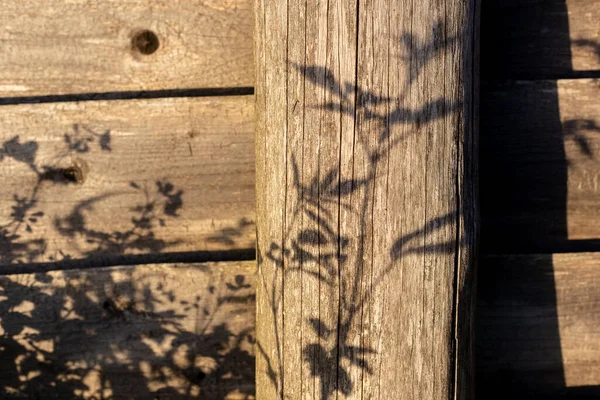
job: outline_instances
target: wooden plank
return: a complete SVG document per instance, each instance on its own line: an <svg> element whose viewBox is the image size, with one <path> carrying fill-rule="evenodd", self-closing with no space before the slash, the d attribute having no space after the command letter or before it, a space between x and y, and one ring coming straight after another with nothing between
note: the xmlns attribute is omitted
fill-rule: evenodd
<svg viewBox="0 0 600 400"><path fill-rule="evenodd" d="M0 193L0 264L26 263L86 259L95 262L115 255L224 250L255 248L254 207L253 101L249 96L113 101L5 106L0 108L0 174L3 178Z"/></svg>
<svg viewBox="0 0 600 400"><path fill-rule="evenodd" d="M254 321L255 307L254 286L255 262L205 264L166 264L6 276L0 277L0 382L2 398L173 399L189 398L226 399L254 399Z"/></svg>
<svg viewBox="0 0 600 400"><path fill-rule="evenodd" d="M600 250L600 220L597 211L600 207L600 107L597 100L600 96L600 80L592 79L531 82L525 81L482 89L481 116L481 149L482 153L481 168L482 251L491 253L524 252L573 251L578 243L596 243L594 248Z"/></svg>
<svg viewBox="0 0 600 400"><path fill-rule="evenodd" d="M0 97L53 95L75 93L253 86L252 34L252 6L250 0L89 0L75 1L50 0L42 2L17 2L1 0L0 31ZM136 43L146 52L153 50L154 38L150 35L136 36L146 30L152 32L158 40L158 48L153 54L143 54Z"/></svg>
<svg viewBox="0 0 600 400"><path fill-rule="evenodd" d="M493 80L510 78L516 79L565 78L588 75L593 70L597 77L600 72L600 27L598 23L600 19L600 0L534 1L501 1L482 1L482 41L481 64L482 80Z"/></svg>
<svg viewBox="0 0 600 400"><path fill-rule="evenodd" d="M38 364L18 360L26 367L20 374L34 373L49 365L54 366L28 382L19 382L28 397L41 393L51 397L50 384L69 369L73 372L70 382L55 389L76 396L75 390L83 390L88 398L100 390L100 377L105 376L111 383L113 398L127 398L134 394L163 390L161 398L170 398L169 393L185 389L190 381L200 388L203 397L248 398L253 392L252 338L243 335L252 335L254 324L254 262L192 265L157 265L9 276L0 278L0 328L6 336L2 340L0 379L5 390L13 390L19 375L15 370L15 354L30 356L41 355L46 362ZM509 394L515 398L530 398L531 394L570 398L583 386L590 388L600 385L600 334L597 330L600 306L597 295L600 284L600 254L589 253L523 256L487 256L480 262L477 319L477 358L478 398L497 398ZM183 367L173 365L184 359L190 343L202 347L196 353L202 374L180 374ZM147 364L170 368L177 371L164 380L143 369ZM223 372L241 366L231 380L224 377L216 385L217 365L224 365ZM227 343L224 355L215 354L214 344ZM197 327L207 327L202 340L197 340ZM236 338L242 338L237 352L231 346L236 345ZM183 350L181 355L174 348L175 344ZM198 310L193 306L200 295ZM171 340L170 335L178 337L180 341ZM73 360L73 367L64 365Z"/></svg>
<svg viewBox="0 0 600 400"><path fill-rule="evenodd" d="M0 97L130 90L155 90L180 88L249 86L253 85L251 42L252 21L250 0L236 0L209 3L197 0L182 2L128 0L115 7L109 2L88 1L68 4L54 0L57 4L38 6L26 13L23 9L27 4L17 6L11 2L4 4L0 20L5 28L0 34L0 39L9 44L2 49L0 61ZM583 71L600 71L600 30L595 22L600 18L598 0L483 2L483 39L482 72L484 79L512 78L569 77ZM159 36L159 52L143 57L131 50L132 34L148 28Z"/></svg>
<svg viewBox="0 0 600 400"><path fill-rule="evenodd" d="M600 393L600 286L600 253L581 253L577 254L565 254L521 256L488 256L481 260L479 269L477 311L477 360L478 398L514 398L518 399L545 398L596 398Z"/></svg>
<svg viewBox="0 0 600 400"><path fill-rule="evenodd" d="M169 398L168 391L182 390L194 375L175 373L164 380L143 370L145 363L181 370L172 365L185 358L186 344L195 343L202 347L197 353L201 369L209 369L194 378L204 377L199 384L202 395L224 396L228 392L230 398L244 398L253 391L251 374L253 370L251 338L244 338L237 353L230 346L224 356L216 355L212 346L216 343L236 344L235 339L252 333L254 322L253 284L254 262L201 265L163 265L8 276L0 279L1 330L11 334L1 342L3 358L11 361L0 363L0 381L10 391L15 382L14 353L30 356L40 354L46 360L44 364L29 364L21 374L40 372L44 365L52 365L55 369L44 369L41 376L22 384L29 395L51 387L47 383L66 373L68 360L85 367L75 372L69 383L56 389L63 394L83 389L88 399L99 391L100 376L106 376L111 383L114 398L126 398L132 394L163 389L164 398ZM517 391L534 388L538 396L548 388L548 394L571 396L577 387L600 385L600 342L597 329L600 303L597 294L600 283L600 255L591 253L544 256L487 256L480 263L477 323L477 371L479 394L485 398L496 398L506 390L513 390L512 396L524 398L532 393ZM233 367L228 363L236 361L242 367L232 380L224 379L215 384L216 365L227 365L224 370ZM183 350L183 356L173 349L160 353L161 337L176 335L181 341L164 338L164 346L179 345ZM194 327L207 325L205 340L191 340L197 334ZM195 311L195 296L200 296L200 310L207 306L210 316ZM85 388L80 389L78 382L83 380ZM141 387L137 379L144 374ZM507 378L514 384L506 385Z"/></svg>
<svg viewBox="0 0 600 400"><path fill-rule="evenodd" d="M474 48L474 1L340 1L318 2L257 0L256 4L257 210L258 252L257 313L257 397L267 399L302 398L471 399L471 306L476 204L476 143L473 136Z"/></svg>

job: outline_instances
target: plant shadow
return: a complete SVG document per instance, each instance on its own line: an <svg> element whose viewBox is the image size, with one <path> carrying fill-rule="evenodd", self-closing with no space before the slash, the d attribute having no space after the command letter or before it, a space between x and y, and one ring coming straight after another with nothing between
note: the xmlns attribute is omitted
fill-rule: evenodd
<svg viewBox="0 0 600 400"><path fill-rule="evenodd" d="M376 187L386 178L381 175L392 154L398 157L404 144L418 135L435 135L427 127L438 121L451 119L465 107L460 97L452 99L433 93L418 107L406 99L429 65L459 45L460 37L449 34L442 20L431 26L432 37L407 34L397 38L397 45L410 68L400 69L400 95L392 97L374 91L364 85L342 79L326 66L289 63L291 74L296 73L305 86L324 92L322 104L305 105L305 110L322 110L321 116L331 113L338 119L349 118L355 126L352 156L356 163L349 178L341 169L341 149L324 146L318 159L307 156L308 148L295 148L286 155L286 204L293 205L283 213L282 238L257 249L259 274L258 289L270 309L269 318L262 321L269 329L270 348L257 341L258 373L267 376L277 398L286 398L284 360L287 356L297 364L296 355L287 353L285 311L280 307L288 295L296 307L296 294L312 286L320 298L317 306L308 305L292 309L290 314L301 314L301 322L297 323L298 315L292 317L293 342L299 342L296 330L301 330L301 363L295 366L305 379L314 378L314 383L303 382L302 392L305 387L321 400L354 395L368 389L360 386L381 367L382 351L368 344L363 326L365 313L373 312L373 296L406 259L414 256L414 266L426 259L426 255L436 255L453 264L460 249L475 251L471 236L456 238L459 217L471 228L475 229L475 219L467 200L440 215L429 215L393 234L389 246L376 243L383 239L374 235L373 215L380 211L374 203ZM377 262L383 265L372 265L375 252L384 254ZM468 125L461 134L470 137L472 128ZM368 127L364 133L358 127L361 123ZM474 156L465 151L467 160ZM377 331L381 328L373 325L370 329ZM307 166L316 162L319 167Z"/></svg>
<svg viewBox="0 0 600 400"><path fill-rule="evenodd" d="M80 155L114 151L110 129L97 132L83 124L75 124L69 133L65 133L57 163L48 165L40 154L41 143L13 136L0 146L0 162L24 168L31 177L32 187L23 186L20 193L14 193L9 211L0 224L0 350L0 398L79 398L95 399L112 398L211 399L254 398L254 267L241 264L177 264L97 268L108 255L164 253L179 242L161 238L159 230L177 222L185 203L185 193L166 178L149 183L130 182L128 190L137 200L128 209L127 223L113 229L93 223L94 215L108 211L101 203L120 194L116 192L100 193L76 202L66 214L49 215L41 210L46 186L66 187L83 184L87 176L86 164ZM48 251L50 240L65 239L71 246L56 253ZM90 263L93 269L59 271L71 268Z"/></svg>

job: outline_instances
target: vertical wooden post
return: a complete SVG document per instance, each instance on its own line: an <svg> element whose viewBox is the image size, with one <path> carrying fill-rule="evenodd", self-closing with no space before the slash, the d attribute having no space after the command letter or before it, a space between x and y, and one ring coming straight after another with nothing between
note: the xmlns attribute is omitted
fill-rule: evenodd
<svg viewBox="0 0 600 400"><path fill-rule="evenodd" d="M471 394L472 305L476 225L475 54L476 0L255 0L257 207L258 250L257 313L257 399L468 399Z"/></svg>

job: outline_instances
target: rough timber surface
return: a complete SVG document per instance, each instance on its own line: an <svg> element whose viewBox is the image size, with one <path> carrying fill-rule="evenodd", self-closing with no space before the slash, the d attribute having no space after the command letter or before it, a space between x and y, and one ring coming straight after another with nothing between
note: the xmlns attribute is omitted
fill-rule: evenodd
<svg viewBox="0 0 600 400"><path fill-rule="evenodd" d="M255 8L257 195L258 268L257 287L257 396L262 399L472 399L471 333L476 222L476 178L475 89L476 51L473 47L477 17L473 1L402 1L392 0L358 1L336 0L318 2L257 0Z"/></svg>
<svg viewBox="0 0 600 400"><path fill-rule="evenodd" d="M0 0L0 27L0 97L57 95L78 93L253 86L252 30L252 2L248 0L80 0L76 1L48 0L41 2ZM158 48L153 54L142 54L133 47L133 38L144 29L153 32L158 39Z"/></svg>
<svg viewBox="0 0 600 400"><path fill-rule="evenodd" d="M220 97L35 104L0 107L0 173L3 179L0 191L0 264L49 262L76 259L99 260L117 255L255 249L254 208L253 100L251 96Z"/></svg>
<svg viewBox="0 0 600 400"><path fill-rule="evenodd" d="M0 302L3 355L0 378L5 389L26 397L37 394L81 393L88 399L100 393L104 378L104 395L112 393L115 398L129 398L135 393L163 394L157 398L175 398L190 387L210 398L246 399L254 393L253 379L254 287L255 262L243 262L106 268L93 270L5 276L1 278ZM477 308L477 387L483 398L496 398L499 390L538 392L544 386L548 395L559 395L564 388L556 387L556 374L563 374L568 388L600 385L597 360L600 356L600 338L597 331L600 303L597 294L600 283L600 255L596 253L546 255L486 256L480 262ZM51 390L47 383L68 375L71 379ZM36 376L37 371L50 366L53 375ZM28 380L17 380L24 373L33 376ZM43 362L28 364L29 360L38 358ZM164 375L156 371L166 367ZM548 332L555 332L556 337L549 337ZM23 368L16 372L17 363Z"/></svg>
<svg viewBox="0 0 600 400"><path fill-rule="evenodd" d="M10 390L15 388L14 371L16 362L24 364L21 374L34 373L45 366L53 365L54 376L33 378L20 384L24 394L38 393L46 378L51 381L69 371L75 374L69 383L55 390L74 390L75 383L84 382L81 390L89 396L98 392L102 376L107 379L105 395L112 393L117 398L127 398L133 393L163 390L164 398L171 398L168 391L183 390L192 378L206 396L227 393L233 398L244 398L253 392L253 338L254 320L254 284L255 262L189 265L159 265L5 276L1 278L0 304L4 354L11 362L3 361L0 376L3 386ZM560 394L554 376L564 373L567 387L600 386L597 360L600 356L600 338L597 330L600 307L597 292L600 282L600 255L593 253L573 254L502 256L486 256L480 262L477 318L478 346L477 373L479 394L492 399L499 390L534 391L546 386L548 394ZM149 365L169 368L170 372L164 376L153 372ZM195 367L190 366L188 350L194 344ZM37 364L22 362L39 356L44 362ZM189 373L194 368L202 370L197 375ZM231 370L233 378L226 378L226 372ZM547 332L556 332L556 337L549 337Z"/></svg>
<svg viewBox="0 0 600 400"><path fill-rule="evenodd" d="M254 319L255 311L254 288L255 262L201 264L166 264L16 275L0 276L0 397L15 399L98 399L102 398L121 399L254 399Z"/></svg>

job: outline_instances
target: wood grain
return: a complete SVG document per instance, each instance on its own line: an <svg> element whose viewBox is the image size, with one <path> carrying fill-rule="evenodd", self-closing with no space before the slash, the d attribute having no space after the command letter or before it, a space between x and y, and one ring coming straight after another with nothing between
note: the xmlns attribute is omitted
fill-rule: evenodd
<svg viewBox="0 0 600 400"><path fill-rule="evenodd" d="M482 66L482 80L513 79L537 79L581 77L591 73L597 76L600 70L600 27L597 22L600 18L600 0L568 0L520 1L482 1L482 41L483 45L481 54Z"/></svg>
<svg viewBox="0 0 600 400"><path fill-rule="evenodd" d="M477 321L477 358L478 398L506 398L507 394L512 398L596 398L600 393L600 334L598 330L600 314L600 253L577 253L571 254L507 256L486 256L480 262L478 286ZM586 395L576 397L577 387L587 387Z"/></svg>
<svg viewBox="0 0 600 400"><path fill-rule="evenodd" d="M472 1L437 2L369 1L290 2L257 0L255 9L257 192L258 265L257 300L257 397L267 399L299 398L471 399L471 298L476 205L474 119L473 109L474 13Z"/></svg>
<svg viewBox="0 0 600 400"><path fill-rule="evenodd" d="M255 262L188 264L166 264L6 276L0 277L0 317L1 347L0 380L3 398L176 399L193 397L212 399L254 399L254 288Z"/></svg>
<svg viewBox="0 0 600 400"><path fill-rule="evenodd" d="M0 34L0 38L5 44L0 51L0 97L49 95L94 92L252 86L254 81L252 58L252 5L250 0L200 1L129 0L117 3L93 0L71 3L53 0L41 6L31 3L0 2L3 8L0 20L4 28ZM600 32L598 26L598 0L543 1L537 0L521 1L483 1L483 28L482 71L484 79L570 77L600 70ZM158 52L144 57L131 49L132 35L142 29L150 29L159 36L160 46Z"/></svg>
<svg viewBox="0 0 600 400"><path fill-rule="evenodd" d="M85 399L99 393L101 376L111 381L113 398L127 398L134 393L163 390L163 398L173 398L168 391L184 390L189 382L206 397L229 395L225 398L252 398L253 386L252 339L243 339L238 352L234 351L235 339L253 333L255 308L253 303L255 262L124 267L1 277L0 306L3 310L0 325L4 335L2 355L12 362L2 362L0 377L6 390L14 390L14 352L28 356L39 354L58 371L44 377L50 381L67 372L61 360L84 366L73 379L85 381ZM495 398L513 389L512 395L528 395L527 388L560 398L561 392L567 399L579 387L600 385L598 322L599 305L596 294L600 285L600 256L596 253L518 256L486 256L480 262L477 319L477 373L479 394L485 398ZM199 367L206 376L181 373L185 370L186 346L193 343L201 347L195 353ZM19 383L30 393L52 395L38 378ZM240 371L236 378L215 383L216 368L225 365ZM147 364L175 369L173 375L162 378L143 369ZM214 352L217 343L228 343L224 358ZM74 381L56 390L75 390ZM206 331L200 340L196 328L206 326ZM42 367L35 364L24 370L33 372ZM170 341L169 336L180 337L179 341ZM567 389L556 382L566 381ZM182 355L169 345L182 349Z"/></svg>
<svg viewBox="0 0 600 400"><path fill-rule="evenodd" d="M482 251L491 253L521 252L577 251L578 242L587 245L590 250L600 249L600 225L597 211L600 207L600 108L597 100L600 96L600 80L592 79L528 82L526 81L488 87L482 91L481 122L481 169Z"/></svg>
<svg viewBox="0 0 600 400"><path fill-rule="evenodd" d="M0 174L3 178L0 190L0 264L43 262L85 258L93 261L116 255L239 249L253 249L255 245L254 218L254 190L253 117L252 96L113 101L6 106L0 107Z"/></svg>
<svg viewBox="0 0 600 400"><path fill-rule="evenodd" d="M1 0L0 41L0 97L53 95L78 93L252 86L253 79L252 34L252 9L250 0L90 0L74 1L50 0L42 3ZM146 55L133 48L132 41L136 34L144 30L151 30L159 39L159 48L152 54Z"/></svg>

